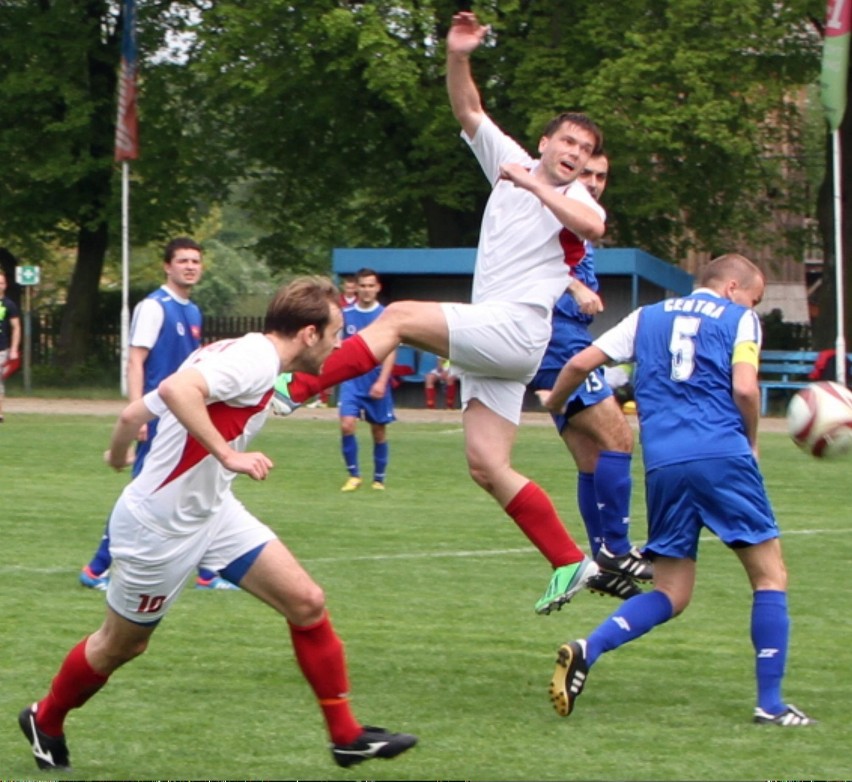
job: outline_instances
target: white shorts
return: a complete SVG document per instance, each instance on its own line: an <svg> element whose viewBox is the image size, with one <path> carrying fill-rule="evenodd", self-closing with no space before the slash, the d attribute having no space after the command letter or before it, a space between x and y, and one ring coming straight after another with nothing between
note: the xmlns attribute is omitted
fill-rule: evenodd
<svg viewBox="0 0 852 782"><path fill-rule="evenodd" d="M502 417L519 425L526 386L534 377L546 349L551 333L549 314L540 308L525 304L498 302L487 302L476 304L442 303L442 307L448 324L450 351L449 357L461 380L461 399L463 408L474 397Z"/></svg>
<svg viewBox="0 0 852 782"><path fill-rule="evenodd" d="M106 598L108 605L125 619L141 624L150 624L160 620L183 589L189 577L200 566L217 572L245 554L277 537L272 530L253 516L230 492L218 512L189 535L166 534L143 525L137 520L121 498L117 502L109 519L110 553L113 558Z"/></svg>

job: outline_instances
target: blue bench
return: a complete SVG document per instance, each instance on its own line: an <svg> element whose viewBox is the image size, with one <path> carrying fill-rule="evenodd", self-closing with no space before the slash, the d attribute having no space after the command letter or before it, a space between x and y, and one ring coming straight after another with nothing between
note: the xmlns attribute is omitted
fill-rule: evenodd
<svg viewBox="0 0 852 782"><path fill-rule="evenodd" d="M425 376L437 366L438 358L435 354L410 347L406 345L402 345L397 348L396 364L407 363L412 367L413 371L407 374L401 375L399 379L406 383L423 383L425 380ZM401 354L404 360L399 359Z"/></svg>
<svg viewBox="0 0 852 782"><path fill-rule="evenodd" d="M768 410L769 392L773 390L796 391L805 387L813 381L808 379L808 374L813 371L815 361L818 355L818 351L798 351L764 350L760 353L759 380L761 396L761 415L765 416Z"/></svg>

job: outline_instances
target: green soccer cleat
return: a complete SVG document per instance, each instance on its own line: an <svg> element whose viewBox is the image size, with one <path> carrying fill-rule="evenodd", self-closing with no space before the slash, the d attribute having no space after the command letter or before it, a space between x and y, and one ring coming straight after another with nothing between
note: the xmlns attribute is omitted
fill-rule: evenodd
<svg viewBox="0 0 852 782"><path fill-rule="evenodd" d="M271 410L274 415L283 417L289 415L302 405L296 402L290 398L289 391L289 384L292 379L292 373L281 373L276 380L274 386L274 392L270 404Z"/></svg>
<svg viewBox="0 0 852 782"><path fill-rule="evenodd" d="M550 613L554 609L558 610L572 599L574 595L584 588L589 580L599 572L599 566L587 556L582 561L556 568L545 593L535 604L536 613L545 615Z"/></svg>

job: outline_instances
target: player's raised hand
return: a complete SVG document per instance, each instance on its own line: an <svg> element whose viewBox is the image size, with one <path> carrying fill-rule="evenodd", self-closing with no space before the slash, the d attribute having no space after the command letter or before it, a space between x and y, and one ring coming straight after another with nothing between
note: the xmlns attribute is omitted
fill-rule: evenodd
<svg viewBox="0 0 852 782"><path fill-rule="evenodd" d="M221 459L222 465L233 472L247 475L254 480L264 480L274 465L272 461L262 452L244 452L232 451Z"/></svg>
<svg viewBox="0 0 852 782"><path fill-rule="evenodd" d="M453 15L452 24L447 36L447 45L448 51L461 54L468 54L478 48L490 30L490 26L480 24L473 12L461 12Z"/></svg>

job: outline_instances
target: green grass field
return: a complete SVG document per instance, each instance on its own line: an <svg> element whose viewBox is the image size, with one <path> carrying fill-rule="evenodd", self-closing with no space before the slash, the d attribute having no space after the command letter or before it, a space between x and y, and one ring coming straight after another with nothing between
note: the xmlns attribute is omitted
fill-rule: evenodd
<svg viewBox="0 0 852 782"><path fill-rule="evenodd" d="M355 711L362 721L418 734L420 745L396 761L372 761L346 772L332 763L319 710L296 667L283 619L245 593L203 593L189 588L159 629L147 654L115 674L107 687L65 723L76 779L315 779L688 780L849 779L852 775L852 691L846 579L852 558L852 522L849 517L850 462L820 463L797 451L784 435L764 434L761 461L784 535L793 629L785 696L822 721L812 729L786 730L750 723L754 694L748 583L735 557L712 538L702 542L696 596L686 615L599 661L571 719L557 718L546 695L558 643L585 635L615 607L615 600L585 593L558 614L538 618L531 607L548 582L549 568L505 515L467 476L459 426L400 423L391 428L391 465L387 492L339 493L344 477L336 424L297 416L271 420L256 443L277 465L264 484L238 478L235 493L261 518L270 523L325 588L334 623L347 646ZM79 587L76 576L96 545L107 513L127 479L104 468L100 459L114 421L108 417L15 415L0 430L1 556L0 779L41 779L15 720L19 709L44 693L65 652L102 620L103 595ZM549 427L526 427L519 433L515 464L547 488L578 540L585 539L574 501L575 472L562 445ZM643 541L645 519L639 458L634 473L634 540ZM362 459L369 454L367 427L361 427Z"/></svg>

